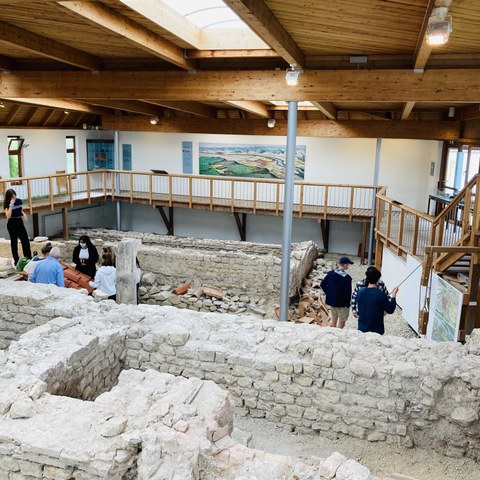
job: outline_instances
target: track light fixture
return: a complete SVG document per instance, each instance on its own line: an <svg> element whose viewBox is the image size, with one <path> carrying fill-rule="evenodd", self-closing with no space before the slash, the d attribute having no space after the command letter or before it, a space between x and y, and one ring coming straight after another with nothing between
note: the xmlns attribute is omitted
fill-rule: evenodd
<svg viewBox="0 0 480 480"><path fill-rule="evenodd" d="M0 102L0 108L5 108L5 106L3 102Z"/></svg>
<svg viewBox="0 0 480 480"><path fill-rule="evenodd" d="M69 115L70 112L68 110L64 110L64 114L67 115Z"/></svg>
<svg viewBox="0 0 480 480"><path fill-rule="evenodd" d="M429 45L443 45L448 41L452 28L452 17L447 14L450 1L444 1L443 6L438 6L433 9L431 17L429 19L426 34L426 40Z"/></svg>
<svg viewBox="0 0 480 480"><path fill-rule="evenodd" d="M267 125L269 128L273 128L274 127L276 123L276 119L272 118L267 121Z"/></svg>
<svg viewBox="0 0 480 480"><path fill-rule="evenodd" d="M159 117L157 116L155 116L150 119L150 123L153 125L156 125L159 121Z"/></svg>
<svg viewBox="0 0 480 480"><path fill-rule="evenodd" d="M289 86L294 86L298 85L299 77L302 72L303 74L303 70L296 67L296 65L292 64L291 64L289 68L286 69L286 73L285 77L286 83Z"/></svg>

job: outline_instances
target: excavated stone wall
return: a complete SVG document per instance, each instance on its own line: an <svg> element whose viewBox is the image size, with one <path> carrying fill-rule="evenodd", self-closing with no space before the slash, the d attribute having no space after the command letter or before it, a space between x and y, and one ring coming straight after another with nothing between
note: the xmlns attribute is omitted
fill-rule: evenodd
<svg viewBox="0 0 480 480"><path fill-rule="evenodd" d="M261 417L302 432L322 431L325 436L343 434L375 441L428 448L452 456L467 456L480 460L480 334L475 331L467 344L430 342L327 328L222 314L211 314L145 305L139 307L118 305L110 301L96 303L82 294L51 287L0 281L0 304L28 305L38 288L44 300L24 316L39 315L45 318L61 304L74 304L81 313L76 319L55 320L22 336L21 345L14 342L8 351L31 359L28 341L35 341L44 328L55 337L58 322L64 322L65 342L61 351L80 342L83 349L96 340L80 336L68 322L76 322L86 331L85 335L109 335L111 340L102 344L118 346L118 357L128 369L152 370L211 381L228 390L236 406L252 416ZM0 378L8 378L9 370L4 364ZM94 398L93 393L79 397ZM20 358L13 365L23 364ZM115 358L110 365L117 365Z"/></svg>
<svg viewBox="0 0 480 480"><path fill-rule="evenodd" d="M176 237L145 233L96 229L94 230L75 230L76 235L87 234L93 239L102 239L106 242L115 243L126 237L137 238L142 241L138 256L143 272L154 272L160 285L176 285L187 280L193 286L216 285L224 290L236 293L260 294L264 297L278 297L280 289L281 251L280 246L242 242ZM311 269L314 261L318 255L317 247L312 241L292 245L290 269L290 297L294 296L302 285L302 281ZM66 247L65 252L66 257L71 258L70 250Z"/></svg>
<svg viewBox="0 0 480 480"><path fill-rule="evenodd" d="M116 385L118 366L126 356L128 332L137 330L145 320L160 321L158 307L117 306L112 302L98 303L96 312L88 298L77 292L60 290L53 287L24 284L17 286L4 280L0 285L0 300L23 297L28 300L36 289L44 294L44 303L37 308L50 310L59 298L65 303L81 301L90 314L72 318L58 317L26 333L7 350L0 352L0 479L17 480L49 479L56 480L149 480L175 478L186 480L235 480L252 477L268 479L287 478L349 480L375 480L367 468L336 453L325 459L315 457L299 459L252 450L232 440L234 409L230 394L211 381L179 377L149 369L145 371L130 369L121 371ZM188 339L181 327L167 322L161 334L165 336L167 345L177 346ZM100 370L93 372L93 380L85 382L92 365ZM83 367L83 373L71 376L72 372ZM163 313L179 312L171 308Z"/></svg>

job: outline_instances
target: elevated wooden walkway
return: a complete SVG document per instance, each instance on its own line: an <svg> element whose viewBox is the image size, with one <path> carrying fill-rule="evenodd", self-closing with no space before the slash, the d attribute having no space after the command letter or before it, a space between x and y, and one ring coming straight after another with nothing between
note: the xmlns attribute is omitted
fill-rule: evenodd
<svg viewBox="0 0 480 480"><path fill-rule="evenodd" d="M182 175L104 170L89 171L72 174L60 173L51 175L0 180L1 196L9 188L13 188L23 201L26 213L35 214L44 211L62 209L65 217L69 208L111 200L136 204L150 205L159 209L169 233L173 233L173 207L232 213L235 217L242 241L244 241L246 214L283 216L284 182L277 180L189 175ZM328 221L335 220L365 223L363 236L366 236L366 225L374 216L374 202L378 187L363 185L326 184L306 182L295 182L293 215L302 218L315 218L321 224L324 244L328 246ZM164 206L171 210L168 218L163 210Z"/></svg>

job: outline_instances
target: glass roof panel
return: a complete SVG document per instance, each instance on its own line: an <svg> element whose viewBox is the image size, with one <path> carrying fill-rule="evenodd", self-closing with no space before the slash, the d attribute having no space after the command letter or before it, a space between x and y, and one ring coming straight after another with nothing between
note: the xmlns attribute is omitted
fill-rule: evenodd
<svg viewBox="0 0 480 480"><path fill-rule="evenodd" d="M162 0L167 4L193 23L198 27L203 29L222 28L248 28L244 23L230 8L226 6L222 0Z"/></svg>

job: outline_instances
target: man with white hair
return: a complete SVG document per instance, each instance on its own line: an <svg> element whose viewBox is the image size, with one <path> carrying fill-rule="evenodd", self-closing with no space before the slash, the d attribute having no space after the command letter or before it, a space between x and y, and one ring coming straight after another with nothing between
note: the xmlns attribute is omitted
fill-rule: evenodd
<svg viewBox="0 0 480 480"><path fill-rule="evenodd" d="M62 267L58 260L60 256L60 249L57 247L53 247L50 252L50 253L35 269L31 277L30 281L34 283L52 284L61 287L65 287L64 275Z"/></svg>

